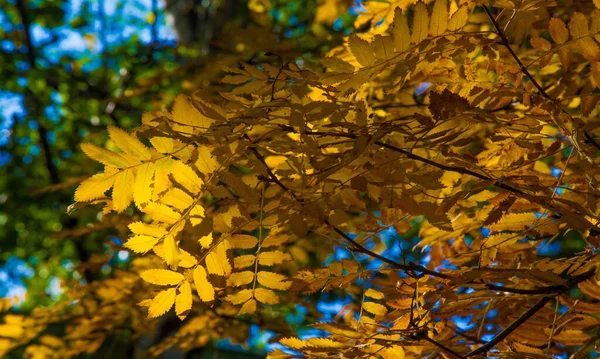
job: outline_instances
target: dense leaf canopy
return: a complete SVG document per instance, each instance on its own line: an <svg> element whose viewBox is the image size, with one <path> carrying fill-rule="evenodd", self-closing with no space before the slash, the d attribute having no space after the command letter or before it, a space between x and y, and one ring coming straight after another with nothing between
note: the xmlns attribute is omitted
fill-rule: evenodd
<svg viewBox="0 0 600 359"><path fill-rule="evenodd" d="M133 252L130 266L93 281L68 283L67 298L46 309L38 308L28 315L6 314L0 329L0 348L5 351L25 347L25 354L70 357L99 350L107 338L126 328L135 337L158 336L146 353L158 356L174 346L185 352L225 338L235 343L245 343L253 326L274 334L269 358L323 357L340 358L466 358L486 356L500 358L594 357L600 333L600 221L600 132L597 106L600 83L600 1L523 0L473 1L425 1L365 1L354 23L354 33L322 55L324 42L335 38L318 32L348 8L342 1L323 1L313 21L315 39L296 43L284 40L261 43L252 59L206 60L211 79L203 86L194 86L141 116L141 125L129 131L111 123L106 142L82 140L81 152L104 167L78 184L69 212L101 211L98 217L122 239L113 249ZM249 1L255 23L274 25L264 9L277 2ZM80 267L93 273L104 261L94 256ZM55 323L66 323L63 334L46 332ZM327 315L324 303L340 304L334 315ZM165 335L164 322L175 321L177 329Z"/></svg>

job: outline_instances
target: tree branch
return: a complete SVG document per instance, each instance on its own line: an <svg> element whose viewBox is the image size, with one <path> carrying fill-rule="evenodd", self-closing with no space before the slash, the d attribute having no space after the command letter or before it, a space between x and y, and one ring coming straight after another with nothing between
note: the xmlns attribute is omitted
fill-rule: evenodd
<svg viewBox="0 0 600 359"><path fill-rule="evenodd" d="M25 0L16 0L16 6L24 28L23 33L24 39L27 49L26 57L31 69L36 69L36 50L32 43L31 32L31 22L27 8L27 4ZM51 184L56 184L60 183L60 178L58 170L54 164L52 159L52 155L50 145L47 139L47 129L39 122L37 132L38 132L40 144L42 148L45 164L50 180ZM36 117L40 115L42 105L36 95L27 90L31 99L33 106L33 112Z"/></svg>

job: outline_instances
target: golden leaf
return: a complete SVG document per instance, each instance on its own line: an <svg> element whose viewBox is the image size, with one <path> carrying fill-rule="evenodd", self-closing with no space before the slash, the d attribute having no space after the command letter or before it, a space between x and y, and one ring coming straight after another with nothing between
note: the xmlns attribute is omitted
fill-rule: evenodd
<svg viewBox="0 0 600 359"><path fill-rule="evenodd" d="M393 33L394 42L395 50L398 52L404 52L410 48L410 35L407 18L402 12L401 8L396 8L395 11Z"/></svg>
<svg viewBox="0 0 600 359"><path fill-rule="evenodd" d="M600 60L600 48L594 39L588 37L584 37L576 41L576 45L584 58L590 61L596 61Z"/></svg>
<svg viewBox="0 0 600 359"><path fill-rule="evenodd" d="M258 262L260 265L271 266L283 263L285 261L293 260L292 259L291 255L277 250L278 251L265 252L261 252L258 257Z"/></svg>
<svg viewBox="0 0 600 359"><path fill-rule="evenodd" d="M200 238L199 241L199 242L202 247L202 248L206 249L210 248L210 246L213 242L213 234L212 232L207 235Z"/></svg>
<svg viewBox="0 0 600 359"><path fill-rule="evenodd" d="M279 303L279 298L275 292L269 289L260 288L256 288L254 292L254 297L260 302L264 304L275 304Z"/></svg>
<svg viewBox="0 0 600 359"><path fill-rule="evenodd" d="M172 174L174 178L177 182L185 187L190 192L195 194L199 192L203 183L202 179L198 176L192 168L186 164L180 161L174 161L171 167Z"/></svg>
<svg viewBox="0 0 600 359"><path fill-rule="evenodd" d="M152 300L149 307L149 318L155 318L164 315L167 311L171 309L175 301L176 293L176 288L173 287L166 290L162 291L155 296Z"/></svg>
<svg viewBox="0 0 600 359"><path fill-rule="evenodd" d="M533 37L529 40L533 48L537 50L543 51L547 51L551 49L551 44L547 40L540 37Z"/></svg>
<svg viewBox="0 0 600 359"><path fill-rule="evenodd" d="M467 4L463 4L451 17L448 23L448 31L455 31L459 30L466 25L468 19L469 13L469 8Z"/></svg>
<svg viewBox="0 0 600 359"><path fill-rule="evenodd" d="M163 228L159 226L150 224L143 223L138 221L139 222L134 222L128 225L128 227L134 234L151 236L155 237L160 238L166 235L167 231Z"/></svg>
<svg viewBox="0 0 600 359"><path fill-rule="evenodd" d="M165 238L163 244L163 248L164 252L165 260L168 265L175 270L177 270L179 264L180 258L179 253L180 251L178 246L173 235L169 233Z"/></svg>
<svg viewBox="0 0 600 359"><path fill-rule="evenodd" d="M161 199L161 203L165 204L178 210L181 211L190 207L193 203L193 199L186 193L182 190L178 188L171 188Z"/></svg>
<svg viewBox="0 0 600 359"><path fill-rule="evenodd" d="M426 6L423 2L419 1L416 5L414 9L415 12L414 15L412 28L411 43L418 44L427 38L429 25L429 16L428 11Z"/></svg>
<svg viewBox="0 0 600 359"><path fill-rule="evenodd" d="M238 305L246 302L251 299L253 295L253 291L250 289L245 289L229 295L224 299L235 305Z"/></svg>
<svg viewBox="0 0 600 359"><path fill-rule="evenodd" d="M355 34L349 36L348 43L350 50L355 57L359 64L360 64L364 67L375 65L376 59L373 49L368 42L360 38Z"/></svg>
<svg viewBox="0 0 600 359"><path fill-rule="evenodd" d="M184 280L184 276L180 273L168 270L162 269L151 269L140 273L141 278L150 283L160 285L174 285L178 284Z"/></svg>
<svg viewBox="0 0 600 359"><path fill-rule="evenodd" d="M208 273L228 277L231 273L232 269L231 265L227 256L227 250L229 247L228 241L223 241L210 251L210 252L206 257L206 266Z"/></svg>
<svg viewBox="0 0 600 359"><path fill-rule="evenodd" d="M384 294L382 292L374 290L374 289L371 288L367 289L367 290L364 295L367 297L369 297L375 299L382 299L384 298Z"/></svg>
<svg viewBox="0 0 600 359"><path fill-rule="evenodd" d="M155 202L151 202L142 209L142 211L152 216L154 220L159 222L163 222L167 224L174 224L180 219L181 215L174 211L169 207L163 204L153 203Z"/></svg>
<svg viewBox="0 0 600 359"><path fill-rule="evenodd" d="M291 285L291 282L284 282L287 278L283 275L277 273L262 271L257 272L257 279L260 284L268 288L274 289L285 290L289 289ZM262 300L257 297L259 301L263 302Z"/></svg>
<svg viewBox="0 0 600 359"><path fill-rule="evenodd" d="M137 167L137 173L135 179L133 190L133 198L138 208L141 208L141 205L146 203L150 201L152 197L152 186L151 188L152 181L156 167L153 163L147 162Z"/></svg>
<svg viewBox="0 0 600 359"><path fill-rule="evenodd" d="M136 137L130 134L126 131L114 126L108 126L108 132L111 139L119 148L129 155L136 158L140 160L151 160L151 155L150 150Z"/></svg>
<svg viewBox="0 0 600 359"><path fill-rule="evenodd" d="M130 161L124 157L122 155L89 143L83 143L79 146L85 154L89 157L107 166L117 168L121 168L125 167L130 164Z"/></svg>
<svg viewBox="0 0 600 359"><path fill-rule="evenodd" d="M257 308L257 304L256 300L252 299L250 299L250 300L243 304L238 313L238 315L249 314L253 314L255 313Z"/></svg>
<svg viewBox="0 0 600 359"><path fill-rule="evenodd" d="M198 158L195 163L195 165L201 174L210 174L216 171L220 166L215 157L211 153L209 148L205 146L198 146Z"/></svg>
<svg viewBox="0 0 600 359"><path fill-rule="evenodd" d="M172 113L174 121L178 124L174 129L186 133L192 134L197 129L205 130L209 128L213 121L202 114L198 110L185 95L178 95L175 100ZM178 126L183 125L185 126Z"/></svg>
<svg viewBox="0 0 600 359"><path fill-rule="evenodd" d="M150 236L142 235L138 235L128 239L124 244L124 248L125 247L137 253L144 253L150 250L159 242L160 238Z"/></svg>
<svg viewBox="0 0 600 359"><path fill-rule="evenodd" d="M400 346L396 345L392 345L392 346L384 348L380 351L379 350L379 355L384 359L405 359L405 354L404 349Z"/></svg>
<svg viewBox="0 0 600 359"><path fill-rule="evenodd" d="M215 300L215 291L213 285L208 281L207 276L206 270L202 266L198 265L193 272L193 278L196 289L200 298L203 302L209 302Z"/></svg>
<svg viewBox="0 0 600 359"><path fill-rule="evenodd" d="M443 34L445 32L448 25L448 5L447 0L436 0L432 11L430 25L429 34L436 36Z"/></svg>
<svg viewBox="0 0 600 359"><path fill-rule="evenodd" d="M233 286L235 287L245 285L253 281L255 276L253 271L245 271L241 272L235 272L231 274L227 280L227 285L229 286Z"/></svg>
<svg viewBox="0 0 600 359"><path fill-rule="evenodd" d="M113 202L112 206L115 211L119 213L124 211L131 203L133 199L133 195L134 175L133 170L129 169L128 170L120 171L115 177L115 181L113 191L111 198L112 198Z"/></svg>
<svg viewBox="0 0 600 359"><path fill-rule="evenodd" d="M173 152L173 148L174 142L172 138L166 137L151 137L150 141L153 147L159 152L164 154L171 153Z"/></svg>
<svg viewBox="0 0 600 359"><path fill-rule="evenodd" d="M566 26L563 21L555 17L550 20L549 25L549 30L552 38L557 44L562 44L568 41L569 36L569 32Z"/></svg>
<svg viewBox="0 0 600 359"><path fill-rule="evenodd" d="M256 256L252 255L241 255L243 256L238 256L234 258L234 268L239 269L247 268L248 267L254 264Z"/></svg>
<svg viewBox="0 0 600 359"><path fill-rule="evenodd" d="M375 53L377 58L381 60L388 60L394 57L395 54L394 49L394 41L392 37L388 36L376 35L374 39L373 45Z"/></svg>
<svg viewBox="0 0 600 359"><path fill-rule="evenodd" d="M114 173L99 173L83 181L78 187L75 193L75 201L80 202L85 202L104 197L106 192L114 185L116 177Z"/></svg>
<svg viewBox="0 0 600 359"><path fill-rule="evenodd" d="M363 302L362 306L363 308L364 309L370 313L380 316L386 315L387 314L387 310L385 306L381 304L373 302Z"/></svg>
<svg viewBox="0 0 600 359"><path fill-rule="evenodd" d="M181 320L184 320L187 315L186 313L192 308L192 292L190 283L188 281L184 281L179 288L180 293L176 296L175 303L175 309L176 313Z"/></svg>
<svg viewBox="0 0 600 359"><path fill-rule="evenodd" d="M4 337L13 338L18 338L22 336L24 332L22 327L21 325L11 324L0 324L0 336Z"/></svg>
<svg viewBox="0 0 600 359"><path fill-rule="evenodd" d="M575 39L577 39L588 35L588 30L589 32L587 17L583 14L578 12L574 12L569 23L569 28L571 36Z"/></svg>
<svg viewBox="0 0 600 359"><path fill-rule="evenodd" d="M255 247L258 243L258 239L256 237L248 235L243 235L237 234L239 235L234 235L230 237L229 241L232 248L241 249L251 249Z"/></svg>

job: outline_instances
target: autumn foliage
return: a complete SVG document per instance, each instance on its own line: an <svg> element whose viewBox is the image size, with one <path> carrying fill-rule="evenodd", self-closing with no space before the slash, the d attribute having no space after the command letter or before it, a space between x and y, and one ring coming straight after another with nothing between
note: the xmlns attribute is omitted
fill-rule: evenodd
<svg viewBox="0 0 600 359"><path fill-rule="evenodd" d="M266 63L246 63L224 69L220 87L179 95L167 111L146 112L135 132L109 127L109 144L81 144L82 151L105 168L82 182L76 190L74 210L85 205L102 205L102 213L128 229L123 246L136 254L131 269L106 280L71 287L69 300L26 317L6 315L0 329L0 348L6 351L22 345L67 357L96 350L108 336L127 321L139 336L155 329L158 318L172 311L183 321L179 330L148 350L154 356L175 345L185 351L222 337L244 342L248 325L254 322L281 335L275 339L286 348L269 352L269 358L316 357L347 358L404 358L447 357L549 358L560 353L581 359L594 352L600 330L600 261L597 250L600 243L600 144L599 113L600 61L600 1L531 0L396 2L367 1L356 22L357 31L317 63L298 64L278 55L275 47ZM317 338L298 338L281 313L299 302L307 307L313 319L309 324L326 334ZM325 292L352 299L334 319L324 321L313 303ZM540 250L556 242L567 247L569 239L582 241L581 248L550 259ZM407 231L420 240L395 257L390 251ZM60 320L69 322L64 337L44 335L45 326ZM471 326L457 327L455 317L466 317ZM342 248L348 255L343 258L333 255Z"/></svg>

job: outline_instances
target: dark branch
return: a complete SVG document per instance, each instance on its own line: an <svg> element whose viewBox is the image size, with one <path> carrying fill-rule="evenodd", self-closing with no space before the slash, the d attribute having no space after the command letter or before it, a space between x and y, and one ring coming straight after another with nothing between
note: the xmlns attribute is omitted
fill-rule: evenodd
<svg viewBox="0 0 600 359"><path fill-rule="evenodd" d="M478 348L470 352L464 356L464 358L487 353L491 349L498 343L504 339L531 317L546 305L554 296L546 296L541 298L537 303L518 318L506 328L498 334L491 340L485 344Z"/></svg>

